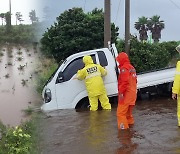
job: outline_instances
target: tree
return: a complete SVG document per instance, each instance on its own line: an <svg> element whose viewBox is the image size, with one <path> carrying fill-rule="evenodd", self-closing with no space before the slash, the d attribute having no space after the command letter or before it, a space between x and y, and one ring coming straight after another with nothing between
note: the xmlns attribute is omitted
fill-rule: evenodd
<svg viewBox="0 0 180 154"><path fill-rule="evenodd" d="M175 53L175 47L176 47L178 43L177 42L173 42L155 43L151 44L144 42L139 41L136 37L136 36L131 35L130 39L130 60L135 68L136 68L137 73L154 70L167 67L169 66L169 63L172 57L171 58L171 54ZM125 47L125 41L123 40L118 40L117 46L117 50L120 51L124 51ZM176 52L177 54L177 51Z"/></svg>
<svg viewBox="0 0 180 154"><path fill-rule="evenodd" d="M9 33L11 32L11 16L10 12L6 12L8 13L5 13L6 27L6 32Z"/></svg>
<svg viewBox="0 0 180 154"><path fill-rule="evenodd" d="M16 15L16 24L17 26L17 21L21 22L20 23L20 25L22 21L24 21L22 18L22 14L20 12L16 12L15 17Z"/></svg>
<svg viewBox="0 0 180 154"><path fill-rule="evenodd" d="M147 33L148 29L147 25L148 23L148 18L147 18L143 16L144 17L138 18L138 22L135 22L135 26L134 24L135 28L139 31L139 38L141 41L145 41L143 40L147 41L148 37Z"/></svg>
<svg viewBox="0 0 180 154"><path fill-rule="evenodd" d="M58 17L57 18L57 22L56 22L43 34L43 38L41 39L42 47L42 51L47 54L52 55L53 55L56 60L59 61L63 59L72 54L79 52L98 48L103 47L104 27L104 18L102 8L101 10L95 9L91 12L87 13L87 14L83 12L82 8L73 8L68 10L63 13ZM118 35L118 28L113 25L112 26L112 31L113 29L112 35L112 42L115 42Z"/></svg>
<svg viewBox="0 0 180 154"><path fill-rule="evenodd" d="M3 24L3 22L5 18L5 13L1 13L0 16L0 17L2 21L2 26Z"/></svg>
<svg viewBox="0 0 180 154"><path fill-rule="evenodd" d="M150 20L149 20L147 25L152 34L152 38L154 41L155 42L159 42L159 40L161 37L161 32L163 28L164 30L165 26L164 21L162 20L160 20L160 16L156 15L152 17L151 16Z"/></svg>
<svg viewBox="0 0 180 154"><path fill-rule="evenodd" d="M36 15L36 14L35 10L31 10L31 12L29 12L29 16L32 23L32 24L38 22L39 19Z"/></svg>

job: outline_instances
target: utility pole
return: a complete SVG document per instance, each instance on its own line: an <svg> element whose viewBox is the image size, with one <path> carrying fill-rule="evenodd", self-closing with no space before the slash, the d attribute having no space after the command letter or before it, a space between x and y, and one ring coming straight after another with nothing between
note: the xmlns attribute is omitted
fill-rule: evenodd
<svg viewBox="0 0 180 154"><path fill-rule="evenodd" d="M129 56L130 44L130 0L125 0L125 51Z"/></svg>
<svg viewBox="0 0 180 154"><path fill-rule="evenodd" d="M9 7L10 19L10 26L11 24L11 0L9 0Z"/></svg>
<svg viewBox="0 0 180 154"><path fill-rule="evenodd" d="M110 16L111 8L111 0L104 0L104 47L108 47L108 42L111 42L111 20L110 18L111 14Z"/></svg>

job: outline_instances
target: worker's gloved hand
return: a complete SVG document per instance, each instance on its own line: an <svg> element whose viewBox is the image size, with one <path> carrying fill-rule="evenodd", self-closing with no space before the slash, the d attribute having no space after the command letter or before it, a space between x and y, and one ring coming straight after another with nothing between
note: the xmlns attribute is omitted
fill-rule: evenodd
<svg viewBox="0 0 180 154"><path fill-rule="evenodd" d="M173 93L172 94L172 99L175 99L173 100L177 99L177 94Z"/></svg>

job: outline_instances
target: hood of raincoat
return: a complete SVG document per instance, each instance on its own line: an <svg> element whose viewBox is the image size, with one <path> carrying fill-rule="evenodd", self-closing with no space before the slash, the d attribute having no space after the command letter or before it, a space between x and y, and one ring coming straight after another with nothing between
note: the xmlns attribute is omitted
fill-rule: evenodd
<svg viewBox="0 0 180 154"><path fill-rule="evenodd" d="M119 53L117 57L116 58L116 59L119 64L118 68L119 67L120 67L124 65L126 63L130 63L128 55L124 52L120 52L122 53Z"/></svg>
<svg viewBox="0 0 180 154"><path fill-rule="evenodd" d="M83 58L83 62L85 65L86 66L90 64L94 64L91 56L84 56Z"/></svg>

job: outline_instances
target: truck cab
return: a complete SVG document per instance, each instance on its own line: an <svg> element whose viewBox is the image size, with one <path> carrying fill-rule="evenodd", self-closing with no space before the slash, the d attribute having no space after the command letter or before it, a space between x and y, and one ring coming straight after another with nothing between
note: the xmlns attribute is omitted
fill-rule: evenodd
<svg viewBox="0 0 180 154"><path fill-rule="evenodd" d="M44 111L49 111L59 109L70 109L79 107L84 106L86 102L82 100L87 100L87 96L88 96L84 82L76 79L74 79L78 70L83 68L84 66L82 59L85 55L89 55L93 58L94 63L99 64L104 67L107 71L107 75L103 78L107 93L108 97L117 96L118 91L117 86L117 79L118 73L117 64L115 58L116 57L118 53L116 48L114 44L108 48L105 48L86 51L74 54L70 56L61 64L48 81L43 90L42 94L43 100L43 104L41 108Z"/></svg>

